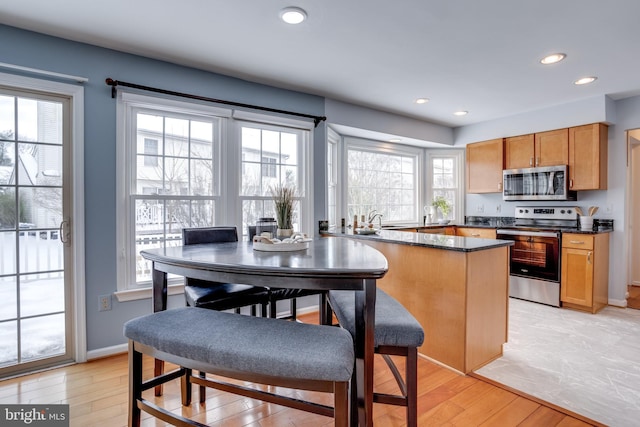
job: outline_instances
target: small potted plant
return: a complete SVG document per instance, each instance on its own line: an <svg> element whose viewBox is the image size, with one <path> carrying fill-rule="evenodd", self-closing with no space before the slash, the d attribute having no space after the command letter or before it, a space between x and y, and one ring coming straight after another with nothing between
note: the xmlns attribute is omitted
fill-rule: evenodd
<svg viewBox="0 0 640 427"><path fill-rule="evenodd" d="M292 221L293 207L295 191L295 187L285 184L279 184L274 187L271 187L270 191L274 202L277 226L277 238L283 238L290 237L293 233L293 226Z"/></svg>
<svg viewBox="0 0 640 427"><path fill-rule="evenodd" d="M439 209L442 215L442 217L439 223L443 223L445 224L449 222L448 215L451 210L451 206L449 202L442 196L438 196L433 200L432 205Z"/></svg>

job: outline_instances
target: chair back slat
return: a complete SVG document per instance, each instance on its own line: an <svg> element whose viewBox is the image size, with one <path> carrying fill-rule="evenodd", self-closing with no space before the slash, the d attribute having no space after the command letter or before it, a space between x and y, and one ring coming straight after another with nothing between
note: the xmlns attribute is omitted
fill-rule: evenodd
<svg viewBox="0 0 640 427"><path fill-rule="evenodd" d="M214 227L184 228L182 230L182 235L183 245L188 245L208 243L214 243L237 242L238 240L237 228L234 226L218 226Z"/></svg>

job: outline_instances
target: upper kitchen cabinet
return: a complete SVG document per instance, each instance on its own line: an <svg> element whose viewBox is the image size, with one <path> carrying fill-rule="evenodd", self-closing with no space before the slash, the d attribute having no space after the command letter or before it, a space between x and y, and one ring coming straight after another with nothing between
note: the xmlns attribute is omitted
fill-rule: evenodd
<svg viewBox="0 0 640 427"><path fill-rule="evenodd" d="M503 138L486 141L466 145L466 167L467 189L467 193L498 193L502 192L502 172L504 164L504 147Z"/></svg>
<svg viewBox="0 0 640 427"><path fill-rule="evenodd" d="M608 156L608 128L606 124L596 123L587 125L569 128L569 173L570 181L569 185L571 190L602 190L607 188Z"/></svg>
<svg viewBox="0 0 640 427"><path fill-rule="evenodd" d="M565 165L569 164L569 155L568 128L526 135L505 138L505 169L513 169L561 165Z"/></svg>
<svg viewBox="0 0 640 427"><path fill-rule="evenodd" d="M533 167L535 154L534 134L527 134L529 135L524 135L505 138L504 146L505 156L505 169L516 169Z"/></svg>

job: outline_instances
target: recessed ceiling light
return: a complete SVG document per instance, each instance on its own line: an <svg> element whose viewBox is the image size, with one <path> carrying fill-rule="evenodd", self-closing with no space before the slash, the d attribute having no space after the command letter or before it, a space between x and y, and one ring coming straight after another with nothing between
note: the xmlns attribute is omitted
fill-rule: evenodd
<svg viewBox="0 0 640 427"><path fill-rule="evenodd" d="M289 24L300 24L306 19L307 15L303 9L295 7L287 7L280 12L280 16L283 21Z"/></svg>
<svg viewBox="0 0 640 427"><path fill-rule="evenodd" d="M587 84L594 82L597 78L598 77L591 76L589 77L584 77L579 79L574 82L574 84L578 85L582 85Z"/></svg>
<svg viewBox="0 0 640 427"><path fill-rule="evenodd" d="M540 62L545 65L553 64L559 62L565 58L567 54L561 53L556 53L547 56L541 59Z"/></svg>
<svg viewBox="0 0 640 427"><path fill-rule="evenodd" d="M462 111L457 111L453 113L454 115L459 116L463 116L469 113L467 112L469 111L465 111L461 110Z"/></svg>
<svg viewBox="0 0 640 427"><path fill-rule="evenodd" d="M396 143L401 142L401 139L399 138L393 138L389 139L389 143L390 142Z"/></svg>
<svg viewBox="0 0 640 427"><path fill-rule="evenodd" d="M430 101L429 100L428 98L417 98L415 101L416 104L424 104Z"/></svg>

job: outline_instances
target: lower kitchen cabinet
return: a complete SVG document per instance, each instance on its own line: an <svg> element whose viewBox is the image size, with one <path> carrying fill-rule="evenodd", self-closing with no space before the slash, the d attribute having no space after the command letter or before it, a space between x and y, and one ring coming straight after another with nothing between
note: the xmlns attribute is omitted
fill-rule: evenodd
<svg viewBox="0 0 640 427"><path fill-rule="evenodd" d="M563 307L581 310L595 313L607 305L608 299L609 251L609 233L589 234L564 233L562 237L561 266L561 299Z"/></svg>

